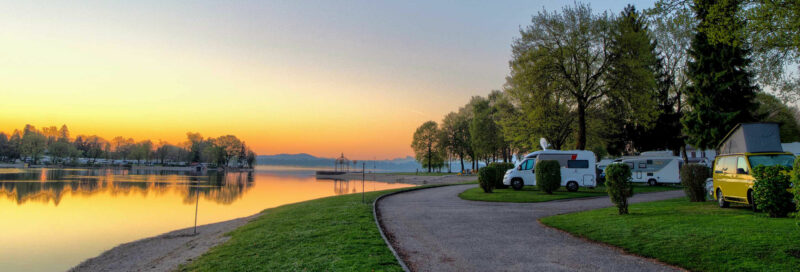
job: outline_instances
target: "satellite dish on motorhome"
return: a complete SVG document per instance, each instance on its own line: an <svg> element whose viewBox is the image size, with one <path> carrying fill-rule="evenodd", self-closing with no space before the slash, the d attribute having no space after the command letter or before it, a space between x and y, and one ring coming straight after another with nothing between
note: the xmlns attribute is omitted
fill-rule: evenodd
<svg viewBox="0 0 800 272"><path fill-rule="evenodd" d="M545 138L540 138L540 145L542 148L542 150L548 150L546 149L550 146L549 144Z"/></svg>

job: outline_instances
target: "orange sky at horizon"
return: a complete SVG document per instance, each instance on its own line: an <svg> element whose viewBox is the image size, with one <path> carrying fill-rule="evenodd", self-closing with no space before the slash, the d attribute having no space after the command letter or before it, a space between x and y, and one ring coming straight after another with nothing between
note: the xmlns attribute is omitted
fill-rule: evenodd
<svg viewBox="0 0 800 272"><path fill-rule="evenodd" d="M389 159L414 155L410 145L415 129L426 120L440 121L445 114L466 104L472 95L486 95L493 89L502 89L507 74L512 42L522 26L529 24L531 16L545 7L552 10L572 2L507 0L455 3L448 1L287 1L109 1L87 0L79 4L55 1L4 1L5 10L14 10L0 17L0 79L0 132L10 133L30 123L38 128L67 124L72 135L97 135L109 140L116 136L174 143L184 142L187 132L198 132L207 138L231 134L243 140L259 154L306 153L322 157L337 157L341 152L353 160ZM620 9L622 3L601 0L600 9Z"/></svg>

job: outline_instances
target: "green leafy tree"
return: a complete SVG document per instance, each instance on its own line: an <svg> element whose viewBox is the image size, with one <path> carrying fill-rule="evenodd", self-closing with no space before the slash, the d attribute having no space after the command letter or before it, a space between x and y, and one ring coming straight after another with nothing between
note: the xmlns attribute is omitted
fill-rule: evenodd
<svg viewBox="0 0 800 272"><path fill-rule="evenodd" d="M525 65L541 69L536 72L542 74L537 78L548 79L549 91L556 93L555 98L564 99L567 107L575 110L577 120L576 149L585 149L587 133L587 110L597 105L608 92L606 77L611 58L609 49L610 41L611 20L606 13L595 15L588 5L578 3L573 6L566 7L560 12L540 12L532 18L532 24L521 31L521 37L511 46L515 56L511 64L523 61L534 62ZM519 58L526 56L530 50L536 57L528 56L523 60Z"/></svg>
<svg viewBox="0 0 800 272"><path fill-rule="evenodd" d="M767 122L774 122L780 124L780 137L783 142L796 142L800 141L800 126L795 118L792 109L785 104L778 98L773 95L762 92L759 92L756 96L756 101L758 105L755 115L759 117L760 121Z"/></svg>
<svg viewBox="0 0 800 272"><path fill-rule="evenodd" d="M34 127L30 125L26 125L23 136L22 136L20 149L22 154L31 159L32 164L38 164L39 160L42 156L46 150L47 139L44 135L37 131Z"/></svg>
<svg viewBox="0 0 800 272"><path fill-rule="evenodd" d="M730 130L738 123L754 121L753 113L756 108L754 100L757 87L753 85L751 73L747 69L751 61L747 57L749 51L741 46L728 45L719 43L712 44L705 33L697 32L692 41L692 46L689 52L692 59L688 66L688 74L692 84L687 90L687 104L692 109L683 116L682 123L690 144L701 149L714 148ZM705 19L713 2L709 0L698 0L694 6L696 15L699 20L699 27L712 23ZM736 1L728 1L731 10L735 10L737 5Z"/></svg>
<svg viewBox="0 0 800 272"><path fill-rule="evenodd" d="M661 70L661 62L656 51L656 44L651 35L644 17L633 6L628 5L614 21L611 33L611 59L608 71L608 80L609 92L604 102L605 128L601 134L607 142L607 148L617 154L630 144L634 146L645 145L651 145L655 142L662 142L659 138L668 136L679 137L674 130L665 135L649 132L666 130L658 126L665 126L671 124L654 122L660 118L662 114L671 114L674 104L669 102L669 97L662 97L662 90L667 88L660 88L659 80L668 80L667 75ZM658 107L663 103L663 108Z"/></svg>
<svg viewBox="0 0 800 272"><path fill-rule="evenodd" d="M464 163L464 159L469 153L470 149L468 146L470 143L469 124L470 122L467 115L462 112L451 112L444 116L441 126L441 131L442 137L440 142L449 153L459 158L462 173L465 171Z"/></svg>
<svg viewBox="0 0 800 272"><path fill-rule="evenodd" d="M435 156L437 156L438 140L438 126L436 122L432 121L427 121L417 128L414 134L411 146L415 152L416 158L417 161L424 166L427 164L428 172L432 172L434 165Z"/></svg>
<svg viewBox="0 0 800 272"><path fill-rule="evenodd" d="M483 158L487 159L487 164L490 157L499 149L500 133L497 126L492 117L492 108L491 108L488 100L477 96L472 98L474 102L473 105L473 117L469 128L471 139L471 144L475 154L479 158Z"/></svg>
<svg viewBox="0 0 800 272"><path fill-rule="evenodd" d="M236 136L230 135L225 135L217 138L215 142L222 150L223 154L223 158L222 165L227 166L230 161L239 153L242 147L242 143Z"/></svg>
<svg viewBox="0 0 800 272"><path fill-rule="evenodd" d="M569 107L569 95L561 91L560 83L554 79L559 77L555 72L554 64L550 57L551 51L547 48L530 49L521 45L513 47L514 59L510 62L511 74L507 79L507 87L506 92L512 103L519 105L518 111L503 118L500 122L507 140L514 146L523 151L539 150L539 138L546 138L554 149L561 149L566 144L567 140L574 132L573 125L576 119L575 114Z"/></svg>

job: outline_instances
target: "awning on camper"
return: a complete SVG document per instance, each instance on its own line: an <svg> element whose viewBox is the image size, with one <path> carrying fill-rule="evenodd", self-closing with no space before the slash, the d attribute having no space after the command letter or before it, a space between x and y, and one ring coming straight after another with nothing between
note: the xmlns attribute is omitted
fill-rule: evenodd
<svg viewBox="0 0 800 272"><path fill-rule="evenodd" d="M720 154L745 153L746 152L754 153L761 152L783 152L780 138L779 125L776 123L740 123L735 126L726 136L717 148Z"/></svg>

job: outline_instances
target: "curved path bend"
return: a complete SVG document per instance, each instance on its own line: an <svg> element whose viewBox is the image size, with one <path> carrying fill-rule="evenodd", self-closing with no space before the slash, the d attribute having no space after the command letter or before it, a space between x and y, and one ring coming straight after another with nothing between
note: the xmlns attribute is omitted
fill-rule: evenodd
<svg viewBox="0 0 800 272"><path fill-rule="evenodd" d="M617 249L583 240L542 225L536 219L552 215L613 206L607 197L536 203L504 203L471 201L459 199L458 194L477 185L457 185L419 190L392 195L381 199L377 206L384 231L394 247L412 271L674 271L679 269L644 258L626 254ZM685 194L679 190L666 192L639 194L630 199L630 203L653 201L680 197Z"/></svg>

